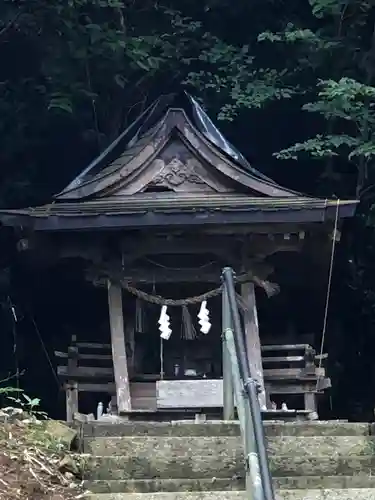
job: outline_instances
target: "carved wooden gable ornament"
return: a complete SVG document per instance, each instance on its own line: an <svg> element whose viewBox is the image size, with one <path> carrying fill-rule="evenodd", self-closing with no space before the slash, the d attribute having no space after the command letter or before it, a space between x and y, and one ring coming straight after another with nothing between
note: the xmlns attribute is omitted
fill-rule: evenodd
<svg viewBox="0 0 375 500"><path fill-rule="evenodd" d="M228 154L229 143L222 137L225 147L219 147L215 140L195 125L182 108L169 108L155 124L136 134L130 142L128 137L120 137L79 176L54 198L58 200L77 200L135 196L151 192L155 193L168 191L172 193L197 194L209 194L231 193L248 194L252 196L267 196L284 197L297 196L294 192L280 186L246 164L236 161L235 156Z"/></svg>

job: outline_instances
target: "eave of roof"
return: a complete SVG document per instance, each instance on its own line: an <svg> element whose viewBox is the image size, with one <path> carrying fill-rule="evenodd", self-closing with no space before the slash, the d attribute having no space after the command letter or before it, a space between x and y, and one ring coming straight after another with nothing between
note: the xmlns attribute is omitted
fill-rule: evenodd
<svg viewBox="0 0 375 500"><path fill-rule="evenodd" d="M357 200L329 200L313 198L254 198L236 195L219 195L197 198L192 202L191 196L177 197L166 196L157 198L145 195L142 199L122 198L118 200L106 199L76 203L53 203L42 207L17 210L0 210L0 220L4 225L28 227L37 231L97 230L120 229L133 229L137 227L176 226L188 226L224 224L252 224L309 223L345 218L353 216L357 204Z"/></svg>

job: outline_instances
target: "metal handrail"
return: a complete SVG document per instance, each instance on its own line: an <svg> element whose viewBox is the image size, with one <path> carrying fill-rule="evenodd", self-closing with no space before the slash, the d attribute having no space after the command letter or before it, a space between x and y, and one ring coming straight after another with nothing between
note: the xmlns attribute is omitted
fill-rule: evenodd
<svg viewBox="0 0 375 500"><path fill-rule="evenodd" d="M237 302L234 281L234 272L230 267L226 267L223 271L222 277L223 281L223 331L230 355L233 379L239 378L236 383L234 379L235 393L241 391L242 395L237 394L236 399L241 428L244 441L247 472L247 489L249 493L249 497L255 500L271 500L275 499L267 452L265 435L263 426L260 406L258 398L258 384L251 376L244 334Z"/></svg>

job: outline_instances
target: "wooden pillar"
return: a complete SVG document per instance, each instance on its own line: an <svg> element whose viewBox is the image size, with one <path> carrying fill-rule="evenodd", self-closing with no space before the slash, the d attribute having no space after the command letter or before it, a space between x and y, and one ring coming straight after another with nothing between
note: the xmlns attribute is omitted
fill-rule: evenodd
<svg viewBox="0 0 375 500"><path fill-rule="evenodd" d="M67 423L73 423L75 414L78 413L78 382L69 382L65 385L66 399L66 405Z"/></svg>
<svg viewBox="0 0 375 500"><path fill-rule="evenodd" d="M304 400L305 410L308 410L312 412L313 413L317 413L317 407L316 398L316 394L314 393L305 393L304 396Z"/></svg>
<svg viewBox="0 0 375 500"><path fill-rule="evenodd" d="M264 383L263 371L261 353L261 346L259 332L258 318L256 304L254 283L249 282L241 285L241 295L247 307L247 311L244 312L244 324L246 347L249 361L249 365L251 376L261 385L261 391L259 395L259 401L261 409L263 410L267 408L267 402Z"/></svg>
<svg viewBox="0 0 375 500"><path fill-rule="evenodd" d="M108 298L112 353L117 402L118 414L131 412L131 404L130 387L125 342L125 338L122 301L122 290L121 286L108 280Z"/></svg>
<svg viewBox="0 0 375 500"><path fill-rule="evenodd" d="M134 324L130 321L125 324L125 343L127 356L128 368L128 375L130 380L134 376L136 371L135 362L135 331Z"/></svg>
<svg viewBox="0 0 375 500"><path fill-rule="evenodd" d="M305 362L304 371L304 375L308 377L309 376L315 377L317 372L316 361L316 351L311 346L307 346L305 350L304 357ZM313 413L317 413L316 393L304 393L305 410L311 411Z"/></svg>
<svg viewBox="0 0 375 500"><path fill-rule="evenodd" d="M225 340L232 372L232 376L234 392L234 399L236 404L237 412L238 417L241 429L241 435L244 440L244 447L246 446L245 429L245 417L246 419L245 411L244 394L238 362L234 338L232 329L228 328L225 333Z"/></svg>
<svg viewBox="0 0 375 500"><path fill-rule="evenodd" d="M68 348L67 373L68 377L68 381L65 385L66 399L66 406L67 422L72 423L74 419L74 415L78 412L78 384L76 379L77 375L78 365L78 348L76 344L76 337L74 334L71 339L71 344Z"/></svg>

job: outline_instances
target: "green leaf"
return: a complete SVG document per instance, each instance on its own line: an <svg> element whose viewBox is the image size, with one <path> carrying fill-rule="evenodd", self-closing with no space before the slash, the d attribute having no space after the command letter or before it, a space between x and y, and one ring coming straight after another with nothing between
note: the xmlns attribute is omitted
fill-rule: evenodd
<svg viewBox="0 0 375 500"><path fill-rule="evenodd" d="M70 100L71 99L60 97L62 98L52 98L49 103L48 108L49 110L54 109L58 109L66 112L72 114L73 112L73 106Z"/></svg>
<svg viewBox="0 0 375 500"><path fill-rule="evenodd" d="M23 394L23 396L26 401L26 402L30 404L32 400L31 399L27 394Z"/></svg>
<svg viewBox="0 0 375 500"><path fill-rule="evenodd" d="M147 62L140 59L136 59L135 62L140 68L148 72L150 69L150 65L147 64Z"/></svg>

